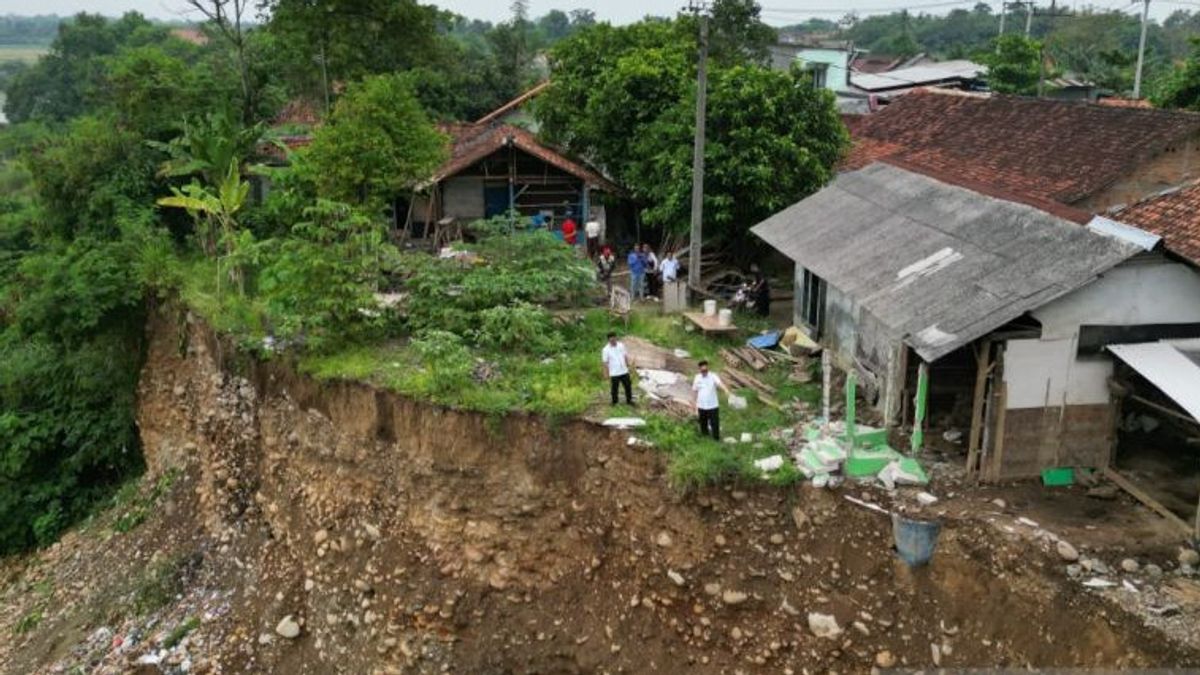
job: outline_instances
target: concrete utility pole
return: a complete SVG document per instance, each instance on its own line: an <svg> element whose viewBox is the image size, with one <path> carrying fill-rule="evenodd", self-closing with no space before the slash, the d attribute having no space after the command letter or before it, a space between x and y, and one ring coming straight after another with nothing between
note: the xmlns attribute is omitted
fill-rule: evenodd
<svg viewBox="0 0 1200 675"><path fill-rule="evenodd" d="M691 225L688 266L688 285L694 294L700 285L702 245L702 225L705 158L704 160L706 114L707 80L708 26L707 3L695 0L691 0L687 9L697 16L699 21L699 44L693 167L693 177L690 226Z"/></svg>
<svg viewBox="0 0 1200 675"><path fill-rule="evenodd" d="M1140 99L1142 77L1144 62L1144 56L1150 0L1144 0L1141 24L1141 28L1135 74L1135 79L1133 93L1133 99Z"/></svg>
<svg viewBox="0 0 1200 675"><path fill-rule="evenodd" d="M999 27L998 37L1004 35L1006 15L1007 13L1008 2L1001 2L1001 11Z"/></svg>
<svg viewBox="0 0 1200 675"><path fill-rule="evenodd" d="M1025 32L1025 37L1029 38L1031 34L1032 19L1034 3L1031 1L1025 3L1027 15L1026 17Z"/></svg>

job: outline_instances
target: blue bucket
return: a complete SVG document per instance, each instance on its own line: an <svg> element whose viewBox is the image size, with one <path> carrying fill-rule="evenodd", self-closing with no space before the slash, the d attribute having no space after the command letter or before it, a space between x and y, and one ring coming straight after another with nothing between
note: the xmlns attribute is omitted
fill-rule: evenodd
<svg viewBox="0 0 1200 675"><path fill-rule="evenodd" d="M903 516L899 514L892 514L893 532L895 544L900 558L911 567L923 566L928 563L933 556L941 526L939 522L915 520Z"/></svg>

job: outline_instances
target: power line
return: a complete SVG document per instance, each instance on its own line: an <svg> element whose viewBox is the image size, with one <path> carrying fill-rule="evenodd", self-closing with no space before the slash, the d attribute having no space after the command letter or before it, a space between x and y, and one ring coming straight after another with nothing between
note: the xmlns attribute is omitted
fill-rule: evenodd
<svg viewBox="0 0 1200 675"><path fill-rule="evenodd" d="M860 7L822 8L790 8L762 7L761 11L775 14L792 15L819 14L839 14L877 12L890 12L907 10L932 9L972 4L977 4L978 0L946 0L939 2L861 8Z"/></svg>

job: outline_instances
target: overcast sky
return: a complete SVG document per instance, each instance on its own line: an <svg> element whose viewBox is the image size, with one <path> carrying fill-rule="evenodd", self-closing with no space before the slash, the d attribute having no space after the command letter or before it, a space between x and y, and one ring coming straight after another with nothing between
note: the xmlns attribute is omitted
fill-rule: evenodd
<svg viewBox="0 0 1200 675"><path fill-rule="evenodd" d="M812 16L836 19L845 12L855 10L862 14L874 13L869 10L910 6L916 11L940 13L953 9L952 0L941 2L933 0L798 0L762 0L764 20L775 26L797 23ZM38 13L68 15L83 11L114 15L133 9L159 19L188 18L183 0L0 0L0 14L25 14ZM566 11L579 8L593 9L599 19L619 23L636 21L648 14L663 16L674 15L688 0L530 0L530 15L536 17L556 8ZM493 21L501 21L509 17L509 0L435 0L434 4L465 16ZM1086 3L1097 7L1137 11L1129 0L1059 0L1063 5L1081 8ZM1164 16L1181 4L1152 3L1152 16ZM974 0L964 0L958 7L970 8ZM1186 9L1196 9L1190 4Z"/></svg>

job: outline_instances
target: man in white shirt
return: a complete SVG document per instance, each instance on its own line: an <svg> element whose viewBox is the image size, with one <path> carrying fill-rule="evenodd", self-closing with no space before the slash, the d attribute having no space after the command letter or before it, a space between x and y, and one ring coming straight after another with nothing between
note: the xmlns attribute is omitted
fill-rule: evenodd
<svg viewBox="0 0 1200 675"><path fill-rule="evenodd" d="M610 384L611 402L614 407L619 403L619 387L623 386L627 404L633 406L632 388L630 372L631 365L624 344L618 341L616 332L609 332L608 337L608 342L602 350L601 356L605 374L609 378Z"/></svg>
<svg viewBox="0 0 1200 675"><path fill-rule="evenodd" d="M697 411L700 428L702 435L711 435L715 440L720 440L719 409L718 389L723 390L728 397L730 391L716 374L709 371L707 361L699 361L699 373L695 376L692 387L693 393L692 408Z"/></svg>
<svg viewBox="0 0 1200 675"><path fill-rule="evenodd" d="M660 270L664 284L668 282L673 282L677 280L679 267L679 262L672 251L668 251L665 258L660 262Z"/></svg>
<svg viewBox="0 0 1200 675"><path fill-rule="evenodd" d="M586 249L589 259L595 259L599 252L601 226L599 222L593 219L585 222Z"/></svg>

